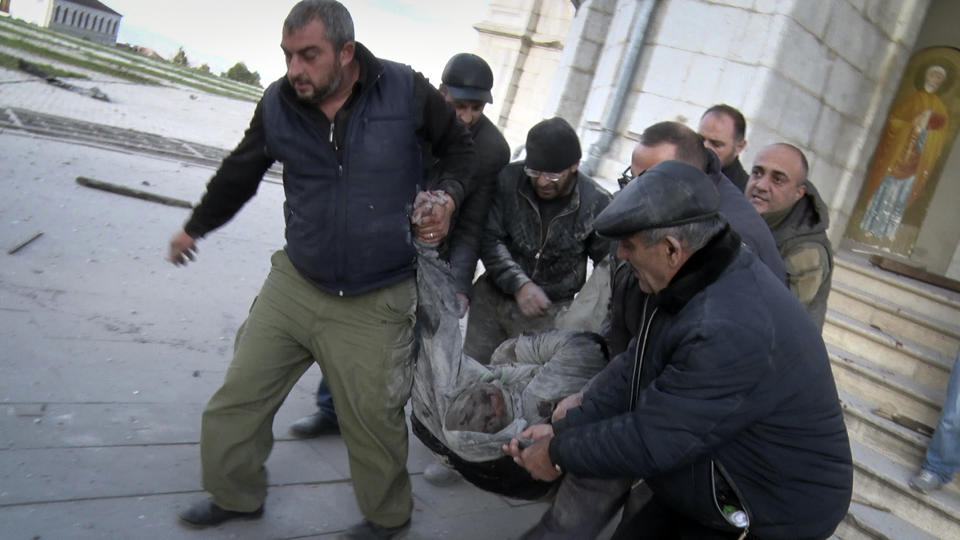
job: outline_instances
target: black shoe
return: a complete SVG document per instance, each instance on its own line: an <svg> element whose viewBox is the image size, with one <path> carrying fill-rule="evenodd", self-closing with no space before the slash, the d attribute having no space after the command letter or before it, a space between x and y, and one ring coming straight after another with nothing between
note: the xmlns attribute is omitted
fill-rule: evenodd
<svg viewBox="0 0 960 540"><path fill-rule="evenodd" d="M290 433L297 438L313 438L322 435L339 433L339 427L336 419L331 419L327 414L318 412L295 421L290 427Z"/></svg>
<svg viewBox="0 0 960 540"><path fill-rule="evenodd" d="M340 537L342 540L375 540L401 538L409 529L411 521L408 519L404 524L394 527L388 527L380 526L365 519L347 529Z"/></svg>
<svg viewBox="0 0 960 540"><path fill-rule="evenodd" d="M195 527L206 527L218 525L226 521L233 519L259 519L263 513L263 506L254 511L248 512L233 511L224 509L216 505L213 501L208 499L194 504L184 511L178 514L181 521Z"/></svg>

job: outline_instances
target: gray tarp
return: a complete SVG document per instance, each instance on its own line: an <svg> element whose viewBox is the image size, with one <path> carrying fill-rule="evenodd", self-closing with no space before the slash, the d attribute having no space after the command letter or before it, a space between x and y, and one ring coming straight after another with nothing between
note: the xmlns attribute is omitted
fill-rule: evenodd
<svg viewBox="0 0 960 540"><path fill-rule="evenodd" d="M418 320L420 327L420 345L411 398L414 414L427 430L447 448L466 461L481 462L503 458L501 446L529 425L545 421L557 401L577 391L607 364L605 347L600 336L580 331L560 330L508 340L494 354L489 367L462 354L462 343L455 290L448 265L440 259L434 246L416 241L418 256L417 284L419 297Z"/></svg>

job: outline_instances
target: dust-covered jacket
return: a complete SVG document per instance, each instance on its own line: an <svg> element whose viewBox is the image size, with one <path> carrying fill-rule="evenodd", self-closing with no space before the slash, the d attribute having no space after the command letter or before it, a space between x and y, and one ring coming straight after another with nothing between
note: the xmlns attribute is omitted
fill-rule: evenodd
<svg viewBox="0 0 960 540"><path fill-rule="evenodd" d="M597 233L594 226L595 217L610 203L611 195L590 178L577 172L574 187L568 203L549 223L542 223L537 197L524 170L524 162L515 162L508 165L500 172L497 190L488 216L486 230L481 246L481 257L487 274L504 294L513 295L527 282L534 281L553 302L571 299L583 285L586 275L586 260L588 256L597 264L608 252L610 241ZM545 235L541 234L542 228L547 228Z"/></svg>

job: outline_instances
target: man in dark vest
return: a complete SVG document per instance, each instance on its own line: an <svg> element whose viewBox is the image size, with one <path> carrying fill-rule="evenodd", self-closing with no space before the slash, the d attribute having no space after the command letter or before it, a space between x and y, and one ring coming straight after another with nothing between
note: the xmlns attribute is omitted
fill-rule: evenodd
<svg viewBox="0 0 960 540"><path fill-rule="evenodd" d="M697 131L704 139L704 144L716 153L720 160L723 174L743 193L749 176L741 164L739 156L747 144L745 137L746 125L744 117L740 111L726 104L719 104L711 107L702 115Z"/></svg>
<svg viewBox="0 0 960 540"><path fill-rule="evenodd" d="M468 295L474 276L479 255L479 247L492 197L496 188L497 174L509 162L509 146L497 127L482 113L485 105L492 102L493 73L488 64L480 56L461 52L450 59L444 69L439 90L455 110L459 119L469 127L475 150L473 192L468 194L454 216L452 223L453 230L439 246L440 256L451 264L461 308L461 316L465 313L469 304ZM321 379L316 396L317 412L299 419L290 426L290 433L299 438L310 438L339 432L335 405L326 379ZM443 180L444 161L437 159L427 148L426 159L428 187L434 189L434 183ZM428 466L426 478L433 479L436 472L446 479L453 478L442 472L448 469Z"/></svg>
<svg viewBox="0 0 960 540"><path fill-rule="evenodd" d="M409 209L422 186L424 144L444 163L433 210L414 231L424 241L438 241L447 234L451 215L469 192L473 154L469 133L439 92L407 66L379 59L354 39L353 22L347 9L334 0L303 0L293 7L284 23L281 46L286 56L287 75L267 88L241 143L223 162L187 223L170 241L169 259L178 266L195 258L195 241L228 221L255 192L263 174L275 160L284 164L286 247L272 255L272 269L237 336L234 355L223 384L202 413L201 446L203 486L212 499L197 502L180 514L181 520L196 527L213 526L230 519L254 519L262 515L267 483L265 463L273 443L273 417L297 379L315 362L320 366L336 400L341 432L347 447L355 495L365 519L346 532L346 538L391 538L408 528L413 506L410 481L406 469L408 443L404 409L411 390L416 294Z"/></svg>
<svg viewBox="0 0 960 540"><path fill-rule="evenodd" d="M787 143L777 143L764 148L757 154L746 189L746 196L770 227L787 269L787 285L805 307L821 330L824 323L833 267L832 247L826 234L829 224L829 211L814 186L807 178L809 168L806 157L800 149Z"/></svg>

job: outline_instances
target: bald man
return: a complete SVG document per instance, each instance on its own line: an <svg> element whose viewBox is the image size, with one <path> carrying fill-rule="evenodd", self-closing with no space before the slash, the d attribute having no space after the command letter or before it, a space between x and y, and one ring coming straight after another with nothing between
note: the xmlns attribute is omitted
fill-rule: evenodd
<svg viewBox="0 0 960 540"><path fill-rule="evenodd" d="M807 178L809 168L806 157L800 149L787 143L777 143L761 149L756 158L745 191L748 199L770 227L787 270L787 285L807 310L821 329L824 323L833 267L832 250L826 231L829 226L828 208Z"/></svg>

